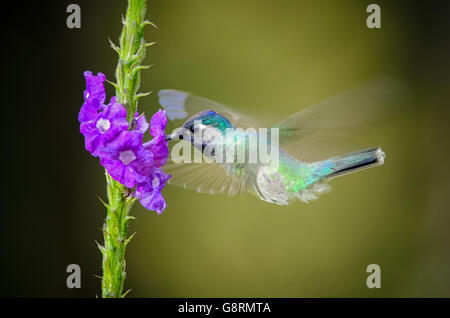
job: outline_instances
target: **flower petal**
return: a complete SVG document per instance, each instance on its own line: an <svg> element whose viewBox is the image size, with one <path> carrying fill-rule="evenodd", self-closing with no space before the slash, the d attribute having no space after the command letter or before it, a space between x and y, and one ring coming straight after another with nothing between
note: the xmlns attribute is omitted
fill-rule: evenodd
<svg viewBox="0 0 450 318"><path fill-rule="evenodd" d="M80 110L78 117L78 119L80 123L88 121L93 120L98 116L98 113L100 109L99 103L97 99L92 99L94 100L89 100L85 102Z"/></svg>
<svg viewBox="0 0 450 318"><path fill-rule="evenodd" d="M167 161L169 153L168 146L168 141L165 140L165 135L161 135L157 137L156 137L144 144L144 148L150 150L153 154L154 165L159 168L165 165Z"/></svg>
<svg viewBox="0 0 450 318"><path fill-rule="evenodd" d="M148 123L144 114L139 115L139 114L137 111L135 115L136 125L136 129L144 133L148 130L149 126L149 123Z"/></svg>
<svg viewBox="0 0 450 318"><path fill-rule="evenodd" d="M85 99L98 99L99 103L102 104L104 103L106 95L104 86L103 82L105 81L106 77L103 73L98 73L97 76L93 75L91 71L85 71L84 74L86 81L86 88Z"/></svg>
<svg viewBox="0 0 450 318"><path fill-rule="evenodd" d="M138 184L135 195L139 199L141 203L146 209L155 211L160 215L166 207L166 203L161 193L160 193L166 184L168 180L172 176L165 174L160 168L156 168L151 179L147 183Z"/></svg>
<svg viewBox="0 0 450 318"><path fill-rule="evenodd" d="M157 137L161 135L164 135L164 130L167 124L166 111L161 109L153 115L151 119L150 126L150 132L153 137Z"/></svg>
<svg viewBox="0 0 450 318"><path fill-rule="evenodd" d="M157 192L151 192L153 193L148 193L140 199L140 203L147 209L150 210L155 211L159 214L161 214L167 206L167 205L161 193Z"/></svg>

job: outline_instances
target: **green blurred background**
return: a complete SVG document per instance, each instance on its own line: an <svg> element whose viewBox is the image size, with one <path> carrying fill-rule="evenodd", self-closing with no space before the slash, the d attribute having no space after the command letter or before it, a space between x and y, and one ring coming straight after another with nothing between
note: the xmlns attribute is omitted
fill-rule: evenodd
<svg viewBox="0 0 450 318"><path fill-rule="evenodd" d="M450 147L448 135L449 35L449 10L447 2L375 1L381 8L382 29L366 28L366 6L374 1L157 0L149 2L148 16L160 29L147 29L146 40L159 42L148 51L146 62L156 66L142 74L142 91L176 88L186 90L234 106L239 110L279 120L308 105L313 104L373 78L387 75L404 81L411 89L409 98L399 106L401 115L360 136L364 148L381 145L387 154L386 165L333 180L333 192L308 205L298 202L288 207L271 205L249 195L234 197L199 194L169 185L163 190L168 206L162 215L146 211L138 203L131 213L138 219L130 224L130 233L138 232L127 250L127 279L124 287L133 289L130 296L141 297L450 297L450 215L447 207ZM93 240L102 241L101 227L106 213L96 196L106 197L103 171L98 162L85 151L77 120L84 87L83 71L103 72L112 81L118 57L109 47L108 36L116 42L121 30L120 19L126 8L126 1L76 1L81 7L82 27L78 30L67 29L65 8L73 1L23 5L9 10L5 42L4 113L2 129L4 168L0 253L1 257L0 296L61 297L92 297L100 293L101 257ZM65 286L66 266L71 263L80 264L82 272L82 289L72 291ZM381 265L382 289L366 288L366 266L373 263ZM141 100L140 110L150 114L158 109L157 98L154 94Z"/></svg>

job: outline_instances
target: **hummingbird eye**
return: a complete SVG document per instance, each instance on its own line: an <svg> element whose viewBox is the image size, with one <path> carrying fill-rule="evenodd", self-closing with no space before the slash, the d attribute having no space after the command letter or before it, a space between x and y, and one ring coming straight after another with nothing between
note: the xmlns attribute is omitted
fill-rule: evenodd
<svg viewBox="0 0 450 318"><path fill-rule="evenodd" d="M181 140L183 140L184 136L183 138L183 135L180 135L179 138Z"/></svg>

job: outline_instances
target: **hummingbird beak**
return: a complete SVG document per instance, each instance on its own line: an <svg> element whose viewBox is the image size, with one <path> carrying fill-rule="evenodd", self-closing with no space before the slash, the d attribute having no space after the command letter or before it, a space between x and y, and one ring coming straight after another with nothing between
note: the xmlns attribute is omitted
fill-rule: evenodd
<svg viewBox="0 0 450 318"><path fill-rule="evenodd" d="M172 132L172 134L168 135L166 135L165 140L165 141L169 141L173 140L171 141L182 139L182 136L180 139L180 135L179 131L181 130L178 129Z"/></svg>

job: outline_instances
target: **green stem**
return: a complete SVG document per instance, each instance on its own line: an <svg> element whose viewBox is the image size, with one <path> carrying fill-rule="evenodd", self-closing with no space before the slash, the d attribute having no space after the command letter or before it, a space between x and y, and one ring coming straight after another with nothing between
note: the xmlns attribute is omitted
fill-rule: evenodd
<svg viewBox="0 0 450 318"><path fill-rule="evenodd" d="M103 227L104 239L104 246L99 246L103 256L102 297L109 298L123 297L123 287L126 274L125 271L125 253L126 247L133 236L127 237L127 233L128 221L133 218L129 214L135 199L130 196L126 196L127 189L120 183L112 179L108 173L105 173L107 182L107 195L109 204L105 204L107 211L105 223Z"/></svg>
<svg viewBox="0 0 450 318"><path fill-rule="evenodd" d="M104 246L98 245L103 257L102 266L103 270L102 283L102 297L109 298L124 297L128 292L123 293L123 286L126 275L125 270L126 265L125 258L126 247L133 236L127 237L128 221L133 218L129 214L135 200L130 194L131 190L114 180L106 171L108 203L104 203L107 210L106 220L103 227L104 239ZM146 0L129 0L126 16L120 38L120 48L110 42L113 49L118 53L119 59L116 71L116 83L111 83L116 89L116 95L118 102L125 106L127 110L127 116L131 129L134 119L134 115L137 110L137 102L140 97L148 94L137 94L140 83L140 71L149 67L140 65L145 57L146 48L152 44L145 44L144 36L144 26L152 23L144 20L146 9Z"/></svg>
<svg viewBox="0 0 450 318"><path fill-rule="evenodd" d="M149 67L141 64L145 57L147 46L143 37L145 25L152 23L144 20L146 11L146 0L129 0L127 12L120 38L120 48L113 47L119 55L119 61L116 70L116 78L117 82L116 89L116 95L119 102L127 107L128 120L131 124L137 109L137 99L144 95L137 94L140 83L140 71Z"/></svg>

